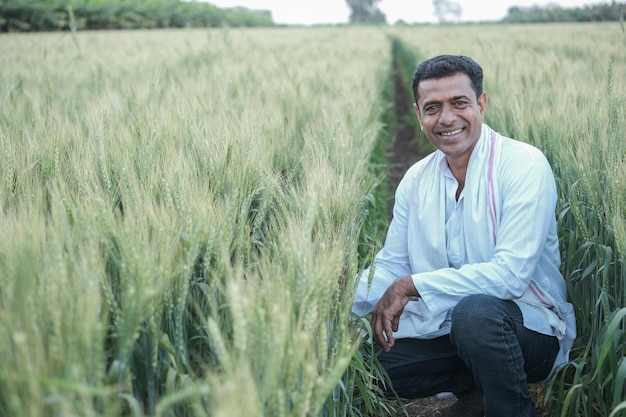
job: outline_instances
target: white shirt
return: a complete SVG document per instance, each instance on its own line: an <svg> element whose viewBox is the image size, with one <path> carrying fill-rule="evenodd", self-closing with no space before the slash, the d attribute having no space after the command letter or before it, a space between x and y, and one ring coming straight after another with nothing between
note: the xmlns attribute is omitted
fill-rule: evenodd
<svg viewBox="0 0 626 417"><path fill-rule="evenodd" d="M393 215L384 246L376 256L373 265L360 276L352 311L362 316L370 312L390 284L399 277L410 275L421 299L410 301L401 315L399 328L394 338L431 338L449 333L451 311L459 300L470 294L487 294L516 302L520 308L526 328L545 334L556 336L560 342L560 351L553 370L567 362L576 331L572 305L567 302L565 282L559 271L560 258L556 226L556 187L552 171L543 154L531 145L501 136L485 124L470 158L464 188L457 201L455 196L458 185L449 168L444 154L438 150L413 165L407 172L397 188Z"/></svg>

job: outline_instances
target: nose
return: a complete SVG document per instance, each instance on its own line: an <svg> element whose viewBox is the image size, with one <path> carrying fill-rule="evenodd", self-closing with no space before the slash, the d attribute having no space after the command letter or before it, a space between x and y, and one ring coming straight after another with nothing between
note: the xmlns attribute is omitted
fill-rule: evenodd
<svg viewBox="0 0 626 417"><path fill-rule="evenodd" d="M447 103L445 103L442 107L441 114L440 112L439 122L442 124L447 125L451 124L455 121L457 116L455 111L452 107L452 106Z"/></svg>

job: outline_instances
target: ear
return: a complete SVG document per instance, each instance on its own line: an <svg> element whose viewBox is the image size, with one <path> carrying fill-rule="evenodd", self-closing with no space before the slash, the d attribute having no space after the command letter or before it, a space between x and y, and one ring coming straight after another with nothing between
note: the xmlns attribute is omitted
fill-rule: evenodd
<svg viewBox="0 0 626 417"><path fill-rule="evenodd" d="M484 92L478 97L478 104L480 111L482 117L484 118L485 113L488 100L486 92L482 91Z"/></svg>
<svg viewBox="0 0 626 417"><path fill-rule="evenodd" d="M422 121L421 117L421 113L419 109L419 108L416 103L413 103L413 107L415 112L417 116L419 121L420 121L420 129L423 130L423 127L421 121Z"/></svg>

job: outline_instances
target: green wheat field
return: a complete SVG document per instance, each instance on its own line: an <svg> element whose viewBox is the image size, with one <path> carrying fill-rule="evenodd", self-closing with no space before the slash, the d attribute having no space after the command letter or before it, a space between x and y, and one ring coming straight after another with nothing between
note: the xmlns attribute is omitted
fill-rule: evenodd
<svg viewBox="0 0 626 417"><path fill-rule="evenodd" d="M393 141L394 113L392 75L395 61L409 90L411 73L419 60L441 53L469 54L483 66L489 102L486 122L504 134L539 146L551 162L560 188L557 211L564 273L577 315L579 335L569 364L549 381L535 388L552 416L626 416L626 31L622 24L482 25L156 30L15 34L0 35L0 416L181 416L250 417L403 415L403 404L379 396L372 382L383 377L362 337L368 325L349 316L355 278L382 244L388 220L385 151Z"/></svg>

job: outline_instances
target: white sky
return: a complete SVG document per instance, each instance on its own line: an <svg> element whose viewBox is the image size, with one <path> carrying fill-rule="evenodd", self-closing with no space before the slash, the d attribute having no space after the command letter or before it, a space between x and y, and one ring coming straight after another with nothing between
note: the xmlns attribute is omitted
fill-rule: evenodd
<svg viewBox="0 0 626 417"><path fill-rule="evenodd" d="M280 24L320 24L347 23L350 12L345 0L205 0L219 7L229 7L242 6L255 9L271 10L274 23ZM458 0L452 0L461 5L463 11L461 19L465 21L490 20L499 20L505 16L509 7L514 6L526 7L535 5L542 6L555 3L567 8L595 4L608 4L610 0L598 1L586 0ZM401 19L408 23L436 22L433 13L432 0L381 0L378 5L387 18L387 22L392 24Z"/></svg>

